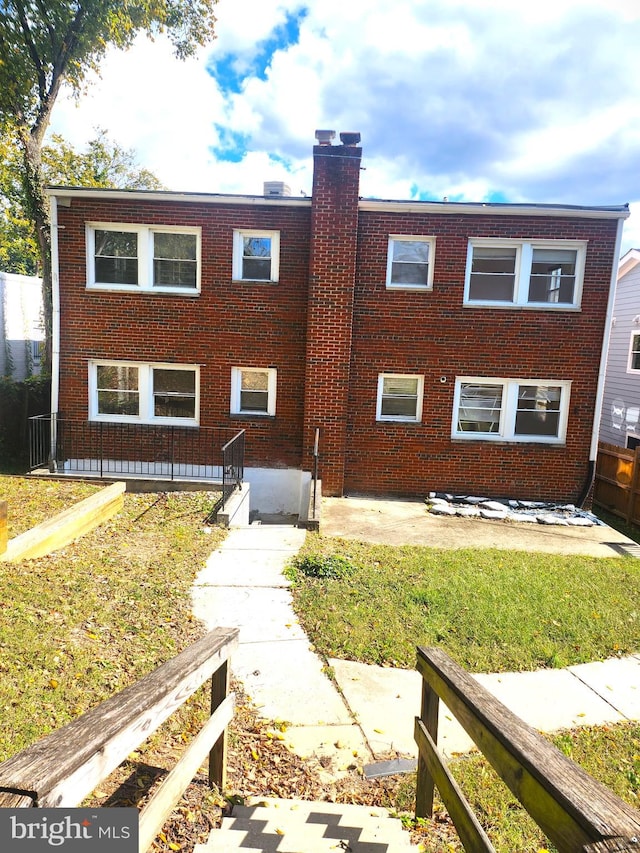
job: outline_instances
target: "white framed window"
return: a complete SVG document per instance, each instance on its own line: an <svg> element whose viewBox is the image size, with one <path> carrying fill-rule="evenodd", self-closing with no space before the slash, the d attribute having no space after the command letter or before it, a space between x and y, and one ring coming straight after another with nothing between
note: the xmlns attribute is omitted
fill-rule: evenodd
<svg viewBox="0 0 640 853"><path fill-rule="evenodd" d="M199 425L199 368L194 365L104 361L89 361L89 419L116 422L154 423L172 425Z"/></svg>
<svg viewBox="0 0 640 853"><path fill-rule="evenodd" d="M88 223L86 230L87 256L87 287L123 290L145 290L178 293L197 293L200 289L201 230L197 228L184 228L176 226L148 226L106 223Z"/></svg>
<svg viewBox="0 0 640 853"><path fill-rule="evenodd" d="M378 381L376 421L408 422L421 422L422 412L424 377L420 375L390 374L379 374Z"/></svg>
<svg viewBox="0 0 640 853"><path fill-rule="evenodd" d="M233 238L233 279L241 281L252 281L277 282L279 277L280 236L278 231L250 230L235 230Z"/></svg>
<svg viewBox="0 0 640 853"><path fill-rule="evenodd" d="M433 269L435 250L435 237L390 235L388 245L386 288L391 289L431 289L433 285Z"/></svg>
<svg viewBox="0 0 640 853"><path fill-rule="evenodd" d="M628 361L627 372L632 373L640 373L640 332L632 332L630 342Z"/></svg>
<svg viewBox="0 0 640 853"><path fill-rule="evenodd" d="M233 367L231 379L231 414L240 414L275 417L276 407L277 372L276 368L257 368Z"/></svg>
<svg viewBox="0 0 640 853"><path fill-rule="evenodd" d="M580 308L586 251L586 241L543 240L526 241L491 238L470 238L468 248L464 300L465 304L559 309Z"/></svg>
<svg viewBox="0 0 640 853"><path fill-rule="evenodd" d="M456 379L452 428L452 438L552 443L563 443L566 435L570 390L571 383L565 380L533 379L460 377Z"/></svg>

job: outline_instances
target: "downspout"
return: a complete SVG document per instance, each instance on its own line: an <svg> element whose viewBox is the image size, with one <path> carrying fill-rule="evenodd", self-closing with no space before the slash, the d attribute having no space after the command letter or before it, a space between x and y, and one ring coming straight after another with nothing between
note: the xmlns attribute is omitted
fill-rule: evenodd
<svg viewBox="0 0 640 853"><path fill-rule="evenodd" d="M49 466L52 473L56 472L57 427L57 419L59 399L60 349L60 306L59 273L58 228L58 218L57 199L53 194L50 198L51 255L52 295L52 346L51 369L51 425Z"/></svg>
<svg viewBox="0 0 640 853"><path fill-rule="evenodd" d="M578 500L578 506L582 507L588 496L594 481L599 438L600 424L603 406L603 395L610 338L617 283L618 269L617 261L612 267L609 293L597 386L588 470L585 484ZM614 258L619 260L621 245L624 219L620 218L618 222Z"/></svg>

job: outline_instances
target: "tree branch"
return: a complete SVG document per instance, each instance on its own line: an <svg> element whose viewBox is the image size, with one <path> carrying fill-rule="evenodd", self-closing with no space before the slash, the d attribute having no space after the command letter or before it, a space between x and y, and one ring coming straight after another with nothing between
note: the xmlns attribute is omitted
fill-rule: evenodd
<svg viewBox="0 0 640 853"><path fill-rule="evenodd" d="M15 0L19 19L25 42L28 51L35 68L38 80L38 87L40 98L43 101L46 91L46 75L41 60L34 42L24 6L21 0Z"/></svg>

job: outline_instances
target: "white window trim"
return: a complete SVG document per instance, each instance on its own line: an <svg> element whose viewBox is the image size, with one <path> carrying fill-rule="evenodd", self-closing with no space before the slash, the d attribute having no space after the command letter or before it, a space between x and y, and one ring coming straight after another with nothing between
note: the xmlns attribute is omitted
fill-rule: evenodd
<svg viewBox="0 0 640 853"><path fill-rule="evenodd" d="M424 291L433 289L434 266L436 243L436 238L432 236L397 234L391 234L388 239L386 282L386 289L393 290L413 290ZM395 283L391 282L393 258L392 249L394 241L419 242L424 242L429 244L428 276L426 284Z"/></svg>
<svg viewBox="0 0 640 853"><path fill-rule="evenodd" d="M491 307L561 311L580 310L584 276L587 242L583 240L565 240L541 239L527 240L508 238L495 238L473 237L469 239L468 245L464 292L464 306ZM528 295L533 249L541 249L576 250L575 285L572 303L542 302L528 302ZM474 247L500 248L516 248L516 261L514 291L513 301L491 300L473 300L469 298L473 254Z"/></svg>
<svg viewBox="0 0 640 853"><path fill-rule="evenodd" d="M538 378L470 377L456 377L454 396L451 437L458 440L492 441L522 443L564 444L566 440L571 384L571 380L542 379ZM515 423L518 399L518 389L520 385L558 386L561 388L560 413L557 436L515 435ZM458 431L458 415L462 384L503 385L502 403L498 433L490 433Z"/></svg>
<svg viewBox="0 0 640 853"><path fill-rule="evenodd" d="M627 373L634 374L640 374L640 368L632 368L633 351L634 352L633 346L634 338L636 337L640 338L640 330L636 331L634 330L631 334L629 346L628 356L627 363Z"/></svg>
<svg viewBox="0 0 640 853"><path fill-rule="evenodd" d="M125 361L107 359L89 360L88 367L89 409L89 421L185 426L199 426L200 396L200 374L198 365L186 364ZM98 412L97 366L134 367L138 369L139 385L140 412L138 416L132 415L102 414ZM177 370L184 371L189 370L195 373L195 418L157 417L153 415L153 369Z"/></svg>
<svg viewBox="0 0 640 853"><path fill-rule="evenodd" d="M125 223L87 222L86 227L86 255L87 289L135 292L172 293L170 294L192 296L199 293L201 289L201 246L202 240L201 227L164 225L148 225ZM153 237L154 233L190 234L196 237L196 284L194 288L167 286L154 286L153 281ZM123 284L95 281L95 230L137 233L138 269L138 284Z"/></svg>
<svg viewBox="0 0 640 853"><path fill-rule="evenodd" d="M276 413L277 368L254 368L237 366L232 368L231 381L231 389L230 412L233 415L238 415L254 417L274 417ZM267 411L250 410L241 408L242 374L247 372L264 373L268 373L267 404Z"/></svg>
<svg viewBox="0 0 640 853"><path fill-rule="evenodd" d="M234 281L245 282L251 282L261 284L276 283L279 279L280 235L279 231L259 229L236 229L233 233L233 252L232 277ZM262 237L271 239L271 273L269 279L258 279L244 278L242 274L243 270L243 263L244 237Z"/></svg>
<svg viewBox="0 0 640 853"><path fill-rule="evenodd" d="M422 420L422 415L424 388L424 376L417 374L379 373L378 377L376 412L376 421L387 423L391 422L402 423L420 423ZM384 382L385 378L393 378L414 379L418 380L416 400L416 413L414 417L395 415L382 415L382 406Z"/></svg>

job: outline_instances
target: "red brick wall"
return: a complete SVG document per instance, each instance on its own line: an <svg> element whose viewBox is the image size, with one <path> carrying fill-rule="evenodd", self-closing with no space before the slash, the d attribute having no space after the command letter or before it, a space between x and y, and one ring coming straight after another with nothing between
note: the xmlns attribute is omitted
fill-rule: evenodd
<svg viewBox="0 0 640 853"><path fill-rule="evenodd" d="M423 495L433 490L527 498L577 500L587 474L600 355L617 225L616 220L571 219L528 217L403 214L361 211L360 217L349 414L349 440L344 488L351 491ZM472 236L527 238L588 239L581 312L462 307L468 239ZM572 380L566 446L450 439L455 378L464 375ZM387 291L385 287L388 234L436 235L433 292ZM376 423L376 395L378 374L389 372L425 375L422 423L416 424Z"/></svg>
<svg viewBox="0 0 640 853"><path fill-rule="evenodd" d="M203 427L246 428L246 466L299 467L301 458L310 212L308 205L230 205L143 201L73 199L71 207L59 206L59 236L61 308L60 409L66 418L86 420L88 412L87 362L94 358L200 364L201 395L200 422ZM86 290L85 225L87 221L173 225L196 225L202 228L202 291L199 297L150 293L133 293ZM280 277L278 284L232 282L232 229L241 227L281 230ZM230 416L231 367L277 367L278 391L275 418Z"/></svg>
<svg viewBox="0 0 640 853"><path fill-rule="evenodd" d="M342 495L344 486L344 469L347 438L347 423L352 320L356 264L359 179L361 148L342 146L315 146L314 151L314 172L312 220L312 242L310 262L306 365L304 454L302 467L312 471L312 451L316 427L321 429L322 471L323 492L329 495Z"/></svg>
<svg viewBox="0 0 640 853"><path fill-rule="evenodd" d="M597 379L617 220L491 215L486 216L357 210L360 149L340 146L316 147L313 203L234 204L163 201L73 199L71 207L59 206L61 309L60 409L66 418L87 420L87 362L94 358L199 364L201 380L201 426L247 428L246 466L311 468L314 427L322 427L320 471L325 493L357 492L424 495L430 490L482 493L491 496L576 500L587 474ZM588 244L581 312L462 307L468 237L473 236L586 239ZM202 292L199 297L86 290L85 221L198 226L202 228ZM454 379L461 375L572 380L566 446L451 440ZM427 292L385 290L388 234L436 235L434 290ZM232 234L239 227L281 231L280 280L277 284L232 283ZM278 368L276 418L243 418L229 414L231 367L236 366ZM376 423L377 374L388 372L419 374L425 377L423 415L420 424Z"/></svg>

